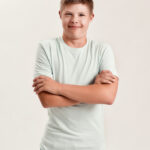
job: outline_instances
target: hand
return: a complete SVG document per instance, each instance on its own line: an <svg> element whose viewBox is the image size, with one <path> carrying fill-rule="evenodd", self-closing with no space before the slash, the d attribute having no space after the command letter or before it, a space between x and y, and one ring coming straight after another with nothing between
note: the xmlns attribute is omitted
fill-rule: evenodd
<svg viewBox="0 0 150 150"><path fill-rule="evenodd" d="M114 82L116 78L112 73L111 71L107 70L102 70L96 77L94 83L95 84L104 83L102 84L107 83L109 84Z"/></svg>
<svg viewBox="0 0 150 150"><path fill-rule="evenodd" d="M37 94L43 91L46 91L50 93L58 95L57 94L59 93L60 87L60 83L54 80L47 76L41 75L37 77L33 80L34 84L31 86L35 87L34 90L36 93Z"/></svg>

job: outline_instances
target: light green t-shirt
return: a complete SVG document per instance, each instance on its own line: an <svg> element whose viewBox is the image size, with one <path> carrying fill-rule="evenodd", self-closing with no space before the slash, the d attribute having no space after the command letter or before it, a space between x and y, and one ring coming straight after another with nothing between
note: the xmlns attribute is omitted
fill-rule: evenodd
<svg viewBox="0 0 150 150"><path fill-rule="evenodd" d="M119 77L115 64L115 60L113 52L111 46L107 43L92 40L87 37L87 43L81 48L73 48L67 45L64 41L61 36L47 40L41 40L38 45L36 57L35 67L34 74L34 78L40 75L45 75L52 78L60 83L78 85L86 85L93 84L96 76L99 73L103 70L109 70L115 75ZM47 108L49 118L45 128L45 131L40 144L40 150L104 150L106 149L104 129L104 115L103 104L92 104L82 103L77 105L62 107L51 107Z"/></svg>

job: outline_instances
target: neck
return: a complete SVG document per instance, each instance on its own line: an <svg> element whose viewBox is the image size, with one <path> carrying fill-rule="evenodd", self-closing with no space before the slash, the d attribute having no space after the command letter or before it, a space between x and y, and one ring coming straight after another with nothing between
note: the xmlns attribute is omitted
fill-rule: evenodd
<svg viewBox="0 0 150 150"><path fill-rule="evenodd" d="M63 37L64 42L71 47L75 48L79 48L84 46L86 44L87 40L86 36L79 38L73 38L67 37L67 36L63 34L62 39Z"/></svg>

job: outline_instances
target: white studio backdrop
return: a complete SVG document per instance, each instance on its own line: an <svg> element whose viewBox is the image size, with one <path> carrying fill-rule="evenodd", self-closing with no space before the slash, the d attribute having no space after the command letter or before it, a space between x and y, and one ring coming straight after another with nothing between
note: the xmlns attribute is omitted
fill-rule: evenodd
<svg viewBox="0 0 150 150"><path fill-rule="evenodd" d="M59 8L59 0L15 0L11 1L5 0L1 0L0 3L0 82L0 146L2 150L38 150L42 135L48 118L46 109L42 107L38 98L34 92L32 87L33 73L37 43L42 40L62 35L62 30L61 21L58 14ZM150 110L150 98L149 94L150 74L150 36L150 8L149 10L150 0L104 0L95 0L95 7L94 9L95 17L89 28L88 37L95 40L105 41L112 45L115 56L117 69L120 76L118 91L115 101L113 105L105 105L105 130L106 134L107 150L149 150L150 146L149 142L150 136L150 116L149 118Z"/></svg>

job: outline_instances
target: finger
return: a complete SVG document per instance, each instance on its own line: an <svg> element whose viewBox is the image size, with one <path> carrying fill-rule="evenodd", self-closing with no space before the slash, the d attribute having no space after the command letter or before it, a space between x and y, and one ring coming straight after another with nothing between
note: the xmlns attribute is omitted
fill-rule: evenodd
<svg viewBox="0 0 150 150"><path fill-rule="evenodd" d="M44 79L39 79L34 83L36 84L44 82Z"/></svg>
<svg viewBox="0 0 150 150"><path fill-rule="evenodd" d="M106 83L107 81L111 82L111 83L115 81L115 80L114 76L110 73L106 73L101 76L98 76L96 77L95 82L101 82Z"/></svg>
<svg viewBox="0 0 150 150"><path fill-rule="evenodd" d="M36 91L44 85L42 84L38 84L34 89L34 91Z"/></svg>
<svg viewBox="0 0 150 150"><path fill-rule="evenodd" d="M33 79L33 82L35 82L38 77L37 77Z"/></svg>
<svg viewBox="0 0 150 150"><path fill-rule="evenodd" d="M104 83L108 84L113 83L111 81L107 80L102 80L104 81L100 81L104 84Z"/></svg>
<svg viewBox="0 0 150 150"><path fill-rule="evenodd" d="M102 84L106 83L110 83L108 84L115 82L113 80L103 79L101 80L97 79L97 81L96 79L94 83L97 84L104 83Z"/></svg>
<svg viewBox="0 0 150 150"><path fill-rule="evenodd" d="M39 88L36 92L36 94L38 94L44 90L44 88L43 87Z"/></svg>
<svg viewBox="0 0 150 150"><path fill-rule="evenodd" d="M109 84L114 83L110 81L109 81L105 82Z"/></svg>
<svg viewBox="0 0 150 150"><path fill-rule="evenodd" d="M40 83L43 83L44 79L39 79L35 82L34 82L33 86L32 84L33 87Z"/></svg>
<svg viewBox="0 0 150 150"><path fill-rule="evenodd" d="M106 80L112 81L116 81L115 80L112 76L107 76L103 78Z"/></svg>
<svg viewBox="0 0 150 150"><path fill-rule="evenodd" d="M111 73L111 74L113 73L109 70L102 70L101 72L107 73Z"/></svg>
<svg viewBox="0 0 150 150"><path fill-rule="evenodd" d="M45 85L42 83L37 85L36 84L35 90L37 90Z"/></svg>
<svg viewBox="0 0 150 150"><path fill-rule="evenodd" d="M37 79L41 79L45 77L44 75L41 75L35 78L34 79L33 81L35 82Z"/></svg>
<svg viewBox="0 0 150 150"><path fill-rule="evenodd" d="M106 83L111 83L113 82L105 78L103 78L99 79L101 78L95 80L95 84Z"/></svg>
<svg viewBox="0 0 150 150"><path fill-rule="evenodd" d="M40 76L42 75L38 76L35 78L34 78L33 82L34 82L38 79L42 77Z"/></svg>
<svg viewBox="0 0 150 150"><path fill-rule="evenodd" d="M101 77L112 76L112 73L108 71L104 72L103 72L99 74L98 73L98 77Z"/></svg>
<svg viewBox="0 0 150 150"><path fill-rule="evenodd" d="M105 73L107 76L114 77L112 73L112 72L109 71Z"/></svg>
<svg viewBox="0 0 150 150"><path fill-rule="evenodd" d="M108 73L106 73L101 75L100 75L96 77L96 81L97 80L103 79L101 80L106 79L108 80L108 79L113 77L111 77L112 75Z"/></svg>
<svg viewBox="0 0 150 150"><path fill-rule="evenodd" d="M115 76L110 72L108 72L104 74L100 77L102 77L108 79L110 78L115 79Z"/></svg>
<svg viewBox="0 0 150 150"><path fill-rule="evenodd" d="M111 74L113 73L109 70L106 70L106 72Z"/></svg>
<svg viewBox="0 0 150 150"><path fill-rule="evenodd" d="M115 82L115 79L109 79L110 82Z"/></svg>
<svg viewBox="0 0 150 150"><path fill-rule="evenodd" d="M115 75L111 75L111 76L114 80L116 78Z"/></svg>
<svg viewBox="0 0 150 150"><path fill-rule="evenodd" d="M115 80L116 79L112 78L112 76L110 76L106 78L105 79L111 82L115 82Z"/></svg>

